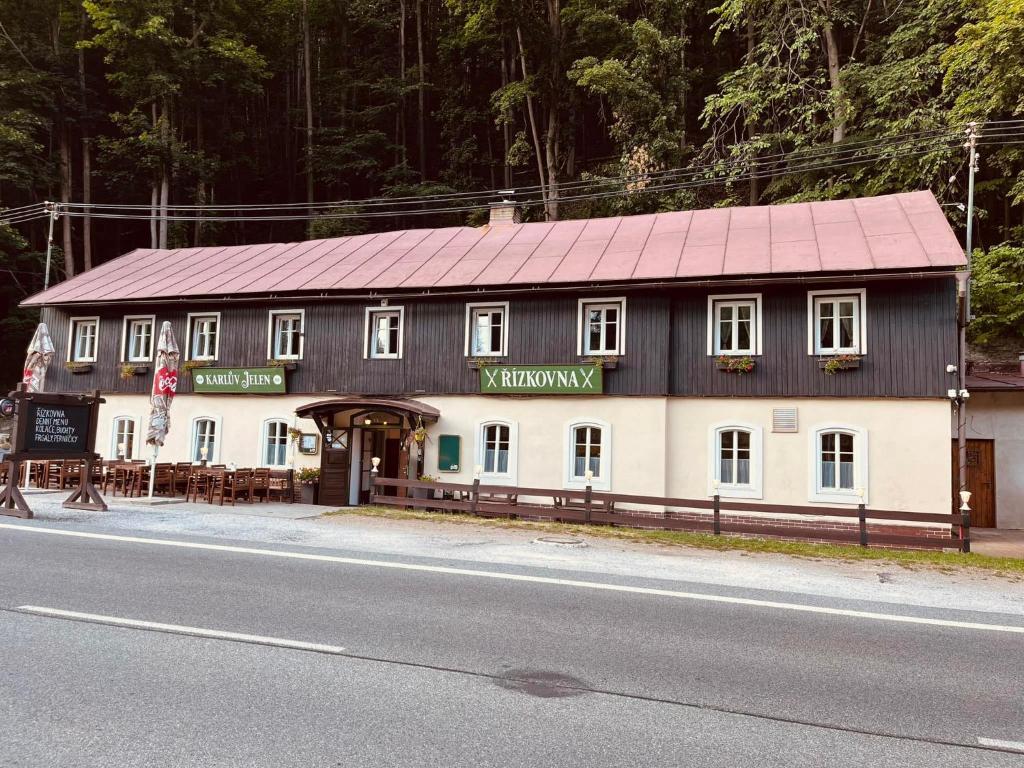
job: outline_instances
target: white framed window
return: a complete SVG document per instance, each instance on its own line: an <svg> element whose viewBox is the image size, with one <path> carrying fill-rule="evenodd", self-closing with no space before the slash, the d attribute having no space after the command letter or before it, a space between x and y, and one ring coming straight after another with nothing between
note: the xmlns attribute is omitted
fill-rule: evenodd
<svg viewBox="0 0 1024 768"><path fill-rule="evenodd" d="M607 422L595 420L569 422L566 431L566 487L579 489L585 488L588 482L587 472L593 473L589 479L592 487L597 490L611 490L611 427Z"/></svg>
<svg viewBox="0 0 1024 768"><path fill-rule="evenodd" d="M124 316L123 322L122 345L122 360L128 362L150 362L153 356L154 340L155 316L151 315Z"/></svg>
<svg viewBox="0 0 1024 768"><path fill-rule="evenodd" d="M867 354L866 314L866 289L833 291L808 291L808 354Z"/></svg>
<svg viewBox="0 0 1024 768"><path fill-rule="evenodd" d="M517 481L518 426L516 422L500 420L477 422L476 462L482 469L481 479L485 481L513 484Z"/></svg>
<svg viewBox="0 0 1024 768"><path fill-rule="evenodd" d="M96 362L97 358L99 318L95 317L70 317L68 360L74 362Z"/></svg>
<svg viewBox="0 0 1024 768"><path fill-rule="evenodd" d="M130 416L118 416L113 419L111 437L110 456L116 458L130 460L136 457L137 453L138 420Z"/></svg>
<svg viewBox="0 0 1024 768"><path fill-rule="evenodd" d="M303 354L304 340L304 310L273 310L269 312L268 335L268 360L300 360Z"/></svg>
<svg viewBox="0 0 1024 768"><path fill-rule="evenodd" d="M868 503L868 440L867 431L855 426L832 424L819 426L811 430L811 462L812 474L809 492L810 500L819 502L853 504L861 502Z"/></svg>
<svg viewBox="0 0 1024 768"><path fill-rule="evenodd" d="M221 419L217 417L200 416L193 419L192 424L191 456L193 462L198 462L204 459L209 463L219 463L220 453Z"/></svg>
<svg viewBox="0 0 1024 768"><path fill-rule="evenodd" d="M625 355L625 331L626 299L622 297L604 299L580 299L578 305L578 334L577 353L583 355Z"/></svg>
<svg viewBox="0 0 1024 768"><path fill-rule="evenodd" d="M366 308L364 331L364 358L385 359L400 359L403 353L404 317L404 307Z"/></svg>
<svg viewBox="0 0 1024 768"><path fill-rule="evenodd" d="M189 313L188 318L189 332L186 358L192 360L216 360L218 356L220 320L220 313Z"/></svg>
<svg viewBox="0 0 1024 768"><path fill-rule="evenodd" d="M760 426L747 423L723 422L711 426L709 433L709 495L714 495L716 491L722 497L759 499L763 497L763 430Z"/></svg>
<svg viewBox="0 0 1024 768"><path fill-rule="evenodd" d="M270 419L264 422L262 433L260 466L280 468L288 466L290 440L288 431L290 423L284 419Z"/></svg>
<svg viewBox="0 0 1024 768"><path fill-rule="evenodd" d="M466 329L465 352L466 356L481 357L493 356L498 357L507 355L509 305L507 301L498 303L467 303L466 308Z"/></svg>
<svg viewBox="0 0 1024 768"><path fill-rule="evenodd" d="M712 355L762 355L762 294L713 295L708 297L708 342L707 354Z"/></svg>

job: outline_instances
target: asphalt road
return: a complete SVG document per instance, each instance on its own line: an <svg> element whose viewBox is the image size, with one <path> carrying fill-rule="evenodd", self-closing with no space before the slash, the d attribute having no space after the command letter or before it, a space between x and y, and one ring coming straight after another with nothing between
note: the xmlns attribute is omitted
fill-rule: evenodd
<svg viewBox="0 0 1024 768"><path fill-rule="evenodd" d="M183 546L0 530L0 766L598 766L1022 766L1024 742L1024 635L1005 630L1024 625L1024 617L907 607L633 578L381 556L268 545L268 551L329 556L322 560L187 546L206 541L185 536ZM166 627L111 626L106 619L57 618L24 606L130 620L331 646L317 651L187 635ZM865 616L865 612L939 620L938 624L907 623ZM814 605L822 612L794 610L792 605Z"/></svg>

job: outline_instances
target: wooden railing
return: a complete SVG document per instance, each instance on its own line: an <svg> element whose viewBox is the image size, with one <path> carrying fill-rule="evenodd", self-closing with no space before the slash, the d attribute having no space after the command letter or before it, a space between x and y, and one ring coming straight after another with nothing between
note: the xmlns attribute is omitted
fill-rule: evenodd
<svg viewBox="0 0 1024 768"><path fill-rule="evenodd" d="M862 503L856 507L800 506L741 501L722 501L719 496L700 499L691 499L602 492L590 489L573 490L492 485L419 481L375 476L372 481L370 503L435 511L462 512L483 517L538 518L574 523L612 525L654 529L754 535L814 540L848 544L951 549L970 552L970 514L926 513L869 509ZM874 524L927 523L950 526L948 535L934 536L934 527L928 530L933 535L871 531L869 521ZM797 521L776 517L751 520L748 513L797 516ZM846 526L838 527L816 518L834 518ZM657 509L620 508L619 504L652 507ZM685 517L674 516L680 513L704 513Z"/></svg>

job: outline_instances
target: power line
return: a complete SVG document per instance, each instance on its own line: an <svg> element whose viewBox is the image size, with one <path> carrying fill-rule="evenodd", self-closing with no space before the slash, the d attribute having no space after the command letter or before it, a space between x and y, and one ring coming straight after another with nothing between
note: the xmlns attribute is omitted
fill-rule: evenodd
<svg viewBox="0 0 1024 768"><path fill-rule="evenodd" d="M838 163L831 160L820 160L779 170L762 169L755 172L736 174L721 178L697 178L661 183L635 190L614 190L565 196L559 198L559 204L623 196L648 194L711 186L719 186L748 180L800 174L934 153L938 151L954 151L958 147L949 141L944 145L910 150L877 152L858 158L850 158ZM284 214L253 216L203 216L193 215L167 216L132 213L89 213L70 211L61 214L79 218L89 216L96 218L145 221L161 220L178 221L238 222L249 221L303 221L313 219L373 218L400 215L428 215L465 212L486 209L488 204L413 210L399 212L387 211L325 213L312 216L308 214ZM528 207L543 205L544 201L540 199L517 200L516 204Z"/></svg>

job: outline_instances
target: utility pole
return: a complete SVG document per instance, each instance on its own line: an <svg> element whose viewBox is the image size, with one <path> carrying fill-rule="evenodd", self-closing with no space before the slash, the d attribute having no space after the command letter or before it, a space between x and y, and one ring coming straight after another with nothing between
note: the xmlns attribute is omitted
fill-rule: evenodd
<svg viewBox="0 0 1024 768"><path fill-rule="evenodd" d="M49 216L49 227L47 243L46 260L43 289L46 290L49 285L51 261L52 257L53 239L55 223L58 217L58 206L50 201L44 201L44 207Z"/></svg>
<svg viewBox="0 0 1024 768"><path fill-rule="evenodd" d="M965 241L966 269L960 300L958 393L954 400L957 410L958 484L960 492L967 491L967 450L966 446L967 434L966 401L969 396L966 382L967 368L966 330L971 318L971 277L973 238L975 175L978 169L977 136L977 123L971 121L966 130L967 140L963 147L968 151L969 168L966 233Z"/></svg>

